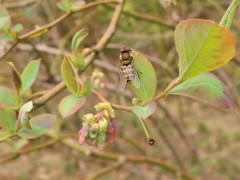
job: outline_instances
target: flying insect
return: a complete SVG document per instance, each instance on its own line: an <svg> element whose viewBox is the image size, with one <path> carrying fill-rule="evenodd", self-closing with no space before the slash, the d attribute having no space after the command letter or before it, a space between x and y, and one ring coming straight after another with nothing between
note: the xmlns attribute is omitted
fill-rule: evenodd
<svg viewBox="0 0 240 180"><path fill-rule="evenodd" d="M132 51L130 48L124 47L120 50L119 59L121 64L119 68L119 89L122 91L124 91L126 84L132 84L137 88L141 87L140 86L140 82L139 73L134 63L134 61L132 55L131 56Z"/></svg>

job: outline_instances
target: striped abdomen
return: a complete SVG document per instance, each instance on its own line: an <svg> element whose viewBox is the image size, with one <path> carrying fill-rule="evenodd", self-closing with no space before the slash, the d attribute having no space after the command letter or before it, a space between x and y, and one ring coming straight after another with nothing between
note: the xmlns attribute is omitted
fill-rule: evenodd
<svg viewBox="0 0 240 180"><path fill-rule="evenodd" d="M122 65L121 69L122 75L122 77L126 84L127 83L132 83L134 81L135 77L135 69L132 64L127 64L129 65Z"/></svg>

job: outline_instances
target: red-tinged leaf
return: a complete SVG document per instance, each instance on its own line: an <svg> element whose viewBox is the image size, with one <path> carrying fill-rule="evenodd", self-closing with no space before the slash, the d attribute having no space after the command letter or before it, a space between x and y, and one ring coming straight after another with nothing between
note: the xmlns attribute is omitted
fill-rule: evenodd
<svg viewBox="0 0 240 180"><path fill-rule="evenodd" d="M193 98L198 100L203 101L215 106L226 109L234 109L235 107L227 90L227 89L223 83L215 76L209 73L207 73L185 81L182 83L173 88L168 94L179 95L180 95Z"/></svg>
<svg viewBox="0 0 240 180"><path fill-rule="evenodd" d="M79 82L77 80L77 75L78 77L77 73L72 64L67 58L64 58L64 59L61 66L61 72L63 80L65 84L70 91L74 96L79 96L80 94L79 87L80 89L79 85Z"/></svg>
<svg viewBox="0 0 240 180"><path fill-rule="evenodd" d="M16 91L15 93L12 89L5 87L0 87L0 105L8 106L10 107L14 107L18 105L20 100L19 99L16 93Z"/></svg>
<svg viewBox="0 0 240 180"><path fill-rule="evenodd" d="M36 79L37 75L39 71L40 64L40 60L33 60L35 61L31 61L25 68L21 76L22 85L20 93L23 94L26 90L30 88Z"/></svg>
<svg viewBox="0 0 240 180"><path fill-rule="evenodd" d="M35 116L30 119L30 125L32 129L21 129L18 133L19 136L25 139L31 139L36 138L42 135L46 132L51 128L52 128L56 121L56 117L50 114L40 114L42 115Z"/></svg>
<svg viewBox="0 0 240 180"><path fill-rule="evenodd" d="M61 100L60 104L59 105L59 111L61 115L63 118L64 119L72 115L80 109L86 102L86 98L85 96L81 97L79 97L79 98L72 95L70 95Z"/></svg>
<svg viewBox="0 0 240 180"><path fill-rule="evenodd" d="M8 107L0 107L0 126L1 128L10 132L14 132L16 127L16 124L17 120L15 112Z"/></svg>
<svg viewBox="0 0 240 180"><path fill-rule="evenodd" d="M148 118L150 116L155 112L156 108L156 103L154 102L150 102L145 106L144 107L138 106L134 106L134 108L133 109L136 114L140 117L144 119Z"/></svg>
<svg viewBox="0 0 240 180"><path fill-rule="evenodd" d="M9 67L10 65L11 71L11 72L14 84L18 94L20 93L20 88L21 90L22 83L21 79L20 74L16 68L15 67L13 63L12 62L8 62Z"/></svg>
<svg viewBox="0 0 240 180"><path fill-rule="evenodd" d="M209 20L195 19L191 19L189 20L181 21L177 26L174 34L176 47L177 51L179 55L179 76L182 81L184 81L191 78L213 70L219 68L225 64L234 57L235 51L236 41L232 34L226 29L213 21Z"/></svg>

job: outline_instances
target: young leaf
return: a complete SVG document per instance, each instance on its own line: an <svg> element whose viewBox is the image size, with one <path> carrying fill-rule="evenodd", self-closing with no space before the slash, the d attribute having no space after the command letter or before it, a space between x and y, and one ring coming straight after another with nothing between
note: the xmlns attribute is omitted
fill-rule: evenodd
<svg viewBox="0 0 240 180"><path fill-rule="evenodd" d="M30 125L32 129L21 129L18 133L19 136L25 139L31 139L36 138L42 135L47 131L54 125L56 120L55 116L48 114L40 114L42 115L35 116L30 119Z"/></svg>
<svg viewBox="0 0 240 180"><path fill-rule="evenodd" d="M63 80L65 84L70 91L74 96L79 96L80 94L79 87L80 89L79 84L79 82L77 80L77 76L78 76L71 62L66 58L64 58L64 59L61 66L61 72Z"/></svg>
<svg viewBox="0 0 240 180"><path fill-rule="evenodd" d="M10 16L8 12L4 6L2 5L0 5L0 32L1 30L6 31L8 31L9 27L10 29L11 23Z"/></svg>
<svg viewBox="0 0 240 180"><path fill-rule="evenodd" d="M86 97L83 97L85 96L79 98L72 95L70 95L61 100L60 104L59 105L59 111L61 115L63 118L64 119L72 115L83 106L86 102Z"/></svg>
<svg viewBox="0 0 240 180"><path fill-rule="evenodd" d="M29 121L30 119L28 113L32 110L33 106L33 105L32 101L29 101L29 102L25 104L20 108L18 116L18 120L21 124L23 128L30 129L31 129L31 127Z"/></svg>
<svg viewBox="0 0 240 180"><path fill-rule="evenodd" d="M89 77L87 80L86 79L83 85L81 90L81 94L84 96L86 96L91 92L92 86L92 81Z"/></svg>
<svg viewBox="0 0 240 180"><path fill-rule="evenodd" d="M182 83L173 88L168 94L179 95L180 95L192 98L209 103L210 104L221 108L228 109L234 109L234 105L227 90L227 89L221 81L215 76L209 73L208 73L193 78L185 81Z"/></svg>
<svg viewBox="0 0 240 180"><path fill-rule="evenodd" d="M75 34L73 37L71 45L71 48L72 52L75 52L76 50L80 45L82 41L86 38L87 34L84 30L85 29L82 29L80 30L76 33Z"/></svg>
<svg viewBox="0 0 240 180"><path fill-rule="evenodd" d="M238 6L238 1L240 0L233 0L232 2L225 13L220 23L220 25L221 25L227 29L230 30L234 17L236 10Z"/></svg>
<svg viewBox="0 0 240 180"><path fill-rule="evenodd" d="M16 116L13 110L12 110L8 107L0 107L0 125L2 128L3 129L11 132L15 132L14 131L16 127Z"/></svg>
<svg viewBox="0 0 240 180"><path fill-rule="evenodd" d="M71 62L74 66L76 68L80 71L84 69L85 64L84 59L81 54L77 54L75 55L71 55L67 57Z"/></svg>
<svg viewBox="0 0 240 180"><path fill-rule="evenodd" d="M11 71L11 72L14 84L17 91L17 94L21 93L20 92L20 88L21 90L22 84L20 74L16 68L15 67L13 63L12 62L8 62L9 67L10 65Z"/></svg>
<svg viewBox="0 0 240 180"><path fill-rule="evenodd" d="M15 93L12 89L5 87L0 87L0 105L3 105L11 107L17 106L19 104L19 100L17 95L16 92Z"/></svg>
<svg viewBox="0 0 240 180"><path fill-rule="evenodd" d="M223 27L219 25L213 21L209 20L193 19L182 21L177 25L174 35L176 47L177 51L179 55L179 76L182 81L186 80L201 74L211 71L220 67L227 63L234 56L235 52L235 47L236 43L235 39L230 32Z"/></svg>
<svg viewBox="0 0 240 180"><path fill-rule="evenodd" d="M155 94L157 83L156 74L154 69L152 65L144 56L139 53L135 51L133 51L132 54L133 59L137 70L138 70L138 73L140 81L140 87L138 88L131 84L127 84L128 88L135 94L139 97L141 101L144 101L149 99L153 97Z"/></svg>
<svg viewBox="0 0 240 180"><path fill-rule="evenodd" d="M154 102L150 102L145 106L144 107L138 106L134 106L133 110L135 113L136 114L140 117L144 119L148 118L150 116L155 112L156 108L156 103Z"/></svg>
<svg viewBox="0 0 240 180"><path fill-rule="evenodd" d="M68 0L61 0L61 2L56 4L58 5L57 6L62 10L68 12L70 12L72 7L72 3Z"/></svg>
<svg viewBox="0 0 240 180"><path fill-rule="evenodd" d="M11 136L12 133L8 131L0 130L0 142Z"/></svg>
<svg viewBox="0 0 240 180"><path fill-rule="evenodd" d="M44 29L39 32L35 33L32 35L27 38L30 39L36 38L48 32L48 29ZM40 27L36 26L36 30L37 29Z"/></svg>
<svg viewBox="0 0 240 180"><path fill-rule="evenodd" d="M29 88L30 88L36 79L39 69L40 65L40 60L33 60L35 61L31 61L25 68L21 76L22 83L21 94L22 94Z"/></svg>

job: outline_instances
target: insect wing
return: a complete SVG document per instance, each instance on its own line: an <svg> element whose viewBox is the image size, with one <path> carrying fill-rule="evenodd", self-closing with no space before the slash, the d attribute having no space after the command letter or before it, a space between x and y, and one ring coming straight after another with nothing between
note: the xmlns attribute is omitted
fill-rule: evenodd
<svg viewBox="0 0 240 180"><path fill-rule="evenodd" d="M121 65L119 68L119 73L118 82L118 86L121 91L124 92L126 83L123 78L123 75L121 69Z"/></svg>
<svg viewBox="0 0 240 180"><path fill-rule="evenodd" d="M140 79L139 74L136 68L135 71L135 78L133 82L134 86L137 88L141 87L140 86Z"/></svg>

